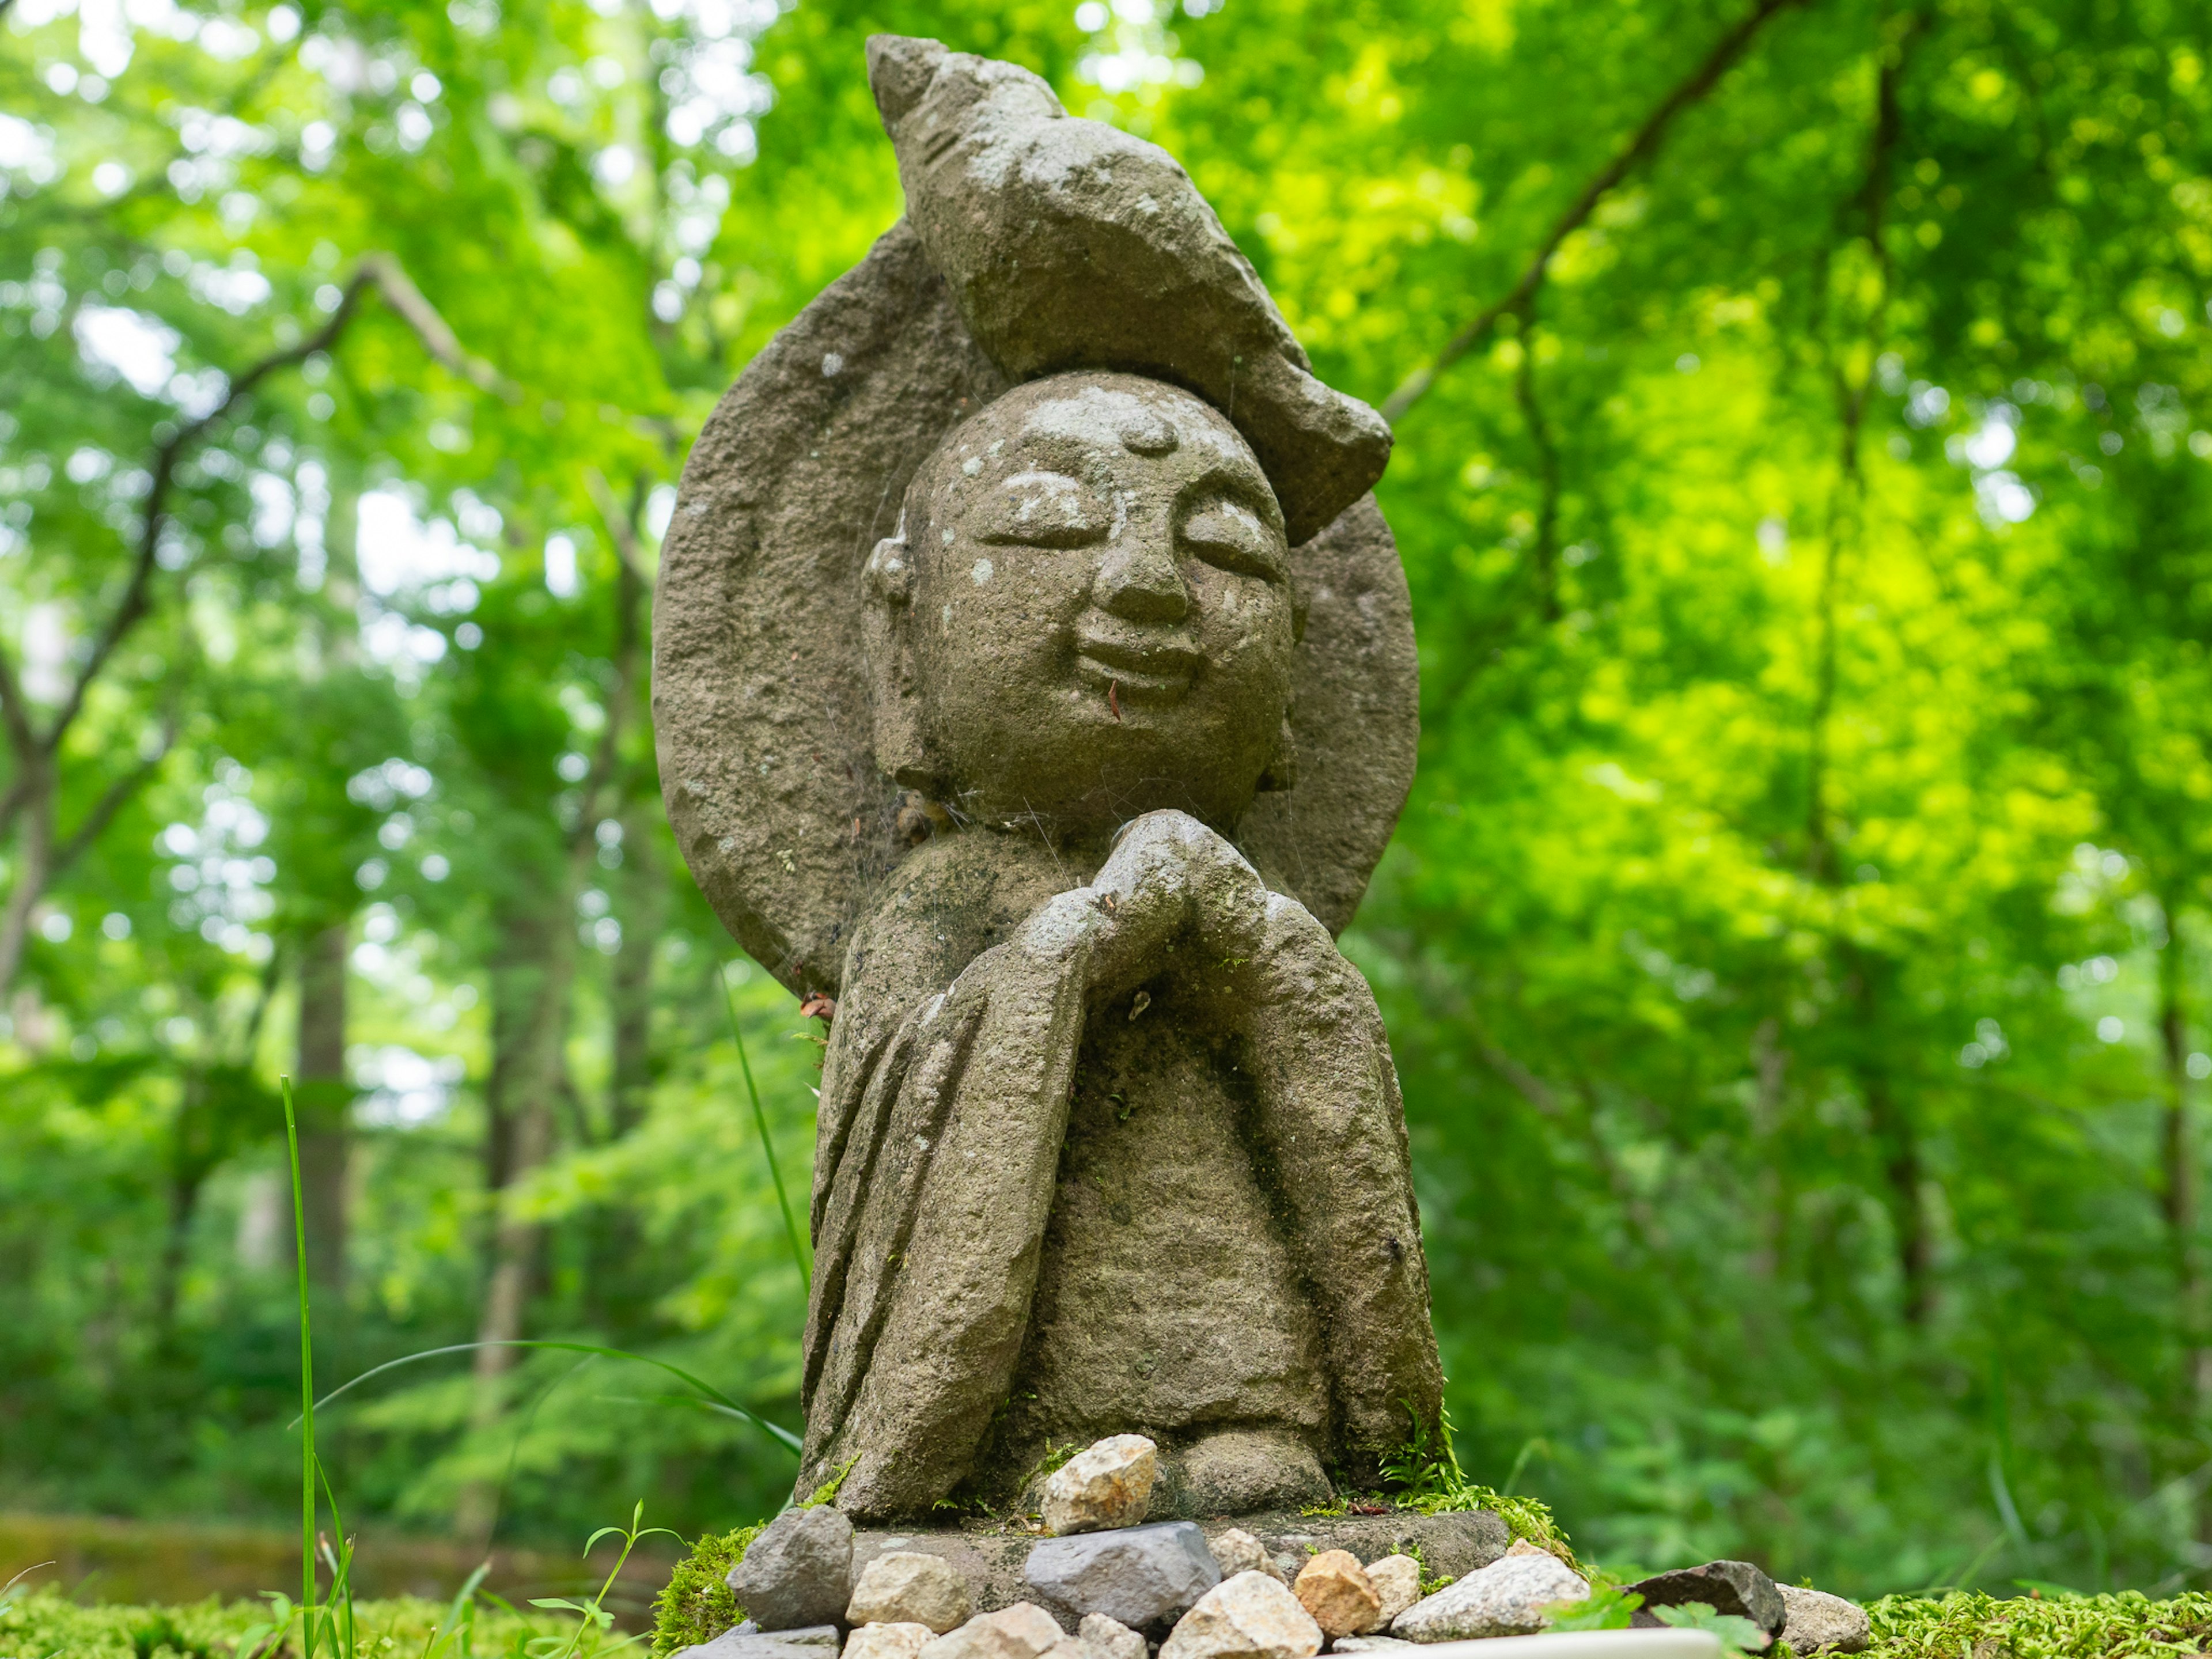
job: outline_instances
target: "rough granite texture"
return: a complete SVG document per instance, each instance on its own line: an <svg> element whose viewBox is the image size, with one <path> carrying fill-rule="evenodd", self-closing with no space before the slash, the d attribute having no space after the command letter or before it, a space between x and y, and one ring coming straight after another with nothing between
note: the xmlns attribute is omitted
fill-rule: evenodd
<svg viewBox="0 0 2212 1659"><path fill-rule="evenodd" d="M917 1659L921 1650L939 1633L924 1624L902 1622L861 1622L847 1638L842 1659Z"/></svg>
<svg viewBox="0 0 2212 1659"><path fill-rule="evenodd" d="M897 156L911 220L975 337L1009 376L1019 380L1108 362L1188 386L1233 414L1274 483L1295 544L1315 534L1374 485L1389 459L1390 431L1374 410L1322 384L1250 265L1181 166L1158 147L1103 124L1067 117L1046 82L1020 66L951 52L933 40L880 35L868 40L871 83Z"/></svg>
<svg viewBox="0 0 2212 1659"><path fill-rule="evenodd" d="M1377 1589L1355 1556L1343 1550L1330 1550L1310 1559L1291 1586L1296 1597L1328 1638L1346 1637L1368 1632L1381 1624L1382 1598Z"/></svg>
<svg viewBox="0 0 2212 1659"><path fill-rule="evenodd" d="M1093 1613L1083 1617L1077 1634L1090 1645L1097 1659L1146 1659L1148 1645L1140 1633L1103 1614Z"/></svg>
<svg viewBox="0 0 2212 1659"><path fill-rule="evenodd" d="M1042 1510L1047 1531L1056 1535L1136 1525L1146 1518L1158 1471L1157 1447L1149 1438L1135 1435L1115 1435L1099 1440L1053 1473L1044 1484Z"/></svg>
<svg viewBox="0 0 2212 1659"><path fill-rule="evenodd" d="M1780 1633L1796 1654L1804 1655L1825 1649L1846 1655L1863 1652L1870 1644L1870 1618L1864 1608L1844 1598L1810 1588L1777 1584L1776 1589L1785 1607L1786 1621Z"/></svg>
<svg viewBox="0 0 2212 1659"><path fill-rule="evenodd" d="M1699 1601L1712 1606L1717 1613L1746 1618L1772 1637L1781 1634L1788 1620L1788 1609L1778 1587L1764 1571L1747 1562L1721 1560L1652 1576L1626 1588L1643 1597L1643 1607L1634 1617L1639 1628L1660 1624L1649 1609Z"/></svg>
<svg viewBox="0 0 2212 1659"><path fill-rule="evenodd" d="M822 1505L785 1510L763 1530L726 1577L727 1583L750 1620L769 1632L831 1625L844 1619L852 1589L854 1534L850 1520L832 1507Z"/></svg>
<svg viewBox="0 0 2212 1659"><path fill-rule="evenodd" d="M1293 1511L1200 1521L1212 1552L1221 1560L1225 1534L1238 1530L1255 1539L1277 1563L1291 1562L1290 1577L1313 1554L1343 1547L1367 1565L1418 1548L1431 1573L1459 1578L1504 1557L1512 1540L1502 1521L1490 1511L1455 1511L1425 1516L1414 1510L1395 1510L1382 1516L1304 1517ZM1030 1552L1041 1541L1036 1534L975 1528L858 1530L854 1542L855 1571L860 1573L877 1556L894 1550L937 1554L959 1568L973 1588L978 1611L996 1610L1030 1597L1023 1573Z"/></svg>
<svg viewBox="0 0 2212 1659"><path fill-rule="evenodd" d="M1024 1583L1030 1597L1067 1625L1075 1626L1089 1614L1102 1613L1130 1629L1164 1631L1222 1578L1201 1528L1191 1522L1172 1522L1045 1540L1034 1547L1024 1565Z"/></svg>
<svg viewBox="0 0 2212 1659"><path fill-rule="evenodd" d="M1590 1593L1589 1583L1555 1558L1540 1551L1508 1556L1447 1586L1415 1604L1395 1620L1389 1633L1422 1643L1465 1640L1537 1633L1546 1624L1545 1608L1559 1601L1586 1600Z"/></svg>
<svg viewBox="0 0 2212 1659"><path fill-rule="evenodd" d="M1372 994L1334 946L1403 802L1416 744L1414 656L1402 572L1367 489L1388 447L1370 411L1322 387L1187 176L1160 152L1038 104L1034 76L918 42L878 39L871 61L920 232L897 226L761 353L711 417L686 467L656 599L655 717L672 820L701 885L743 945L794 989L835 990L811 1219L817 1250L801 1378L808 1430L799 1491L836 1479L838 1509L866 1521L927 1517L948 1497L1012 1502L1052 1447L1139 1432L1159 1446L1154 1516L1217 1516L1327 1500L1332 1468L1363 1483L1413 1433L1436 1429L1442 1386L1396 1079ZM1080 301L1002 293L1008 270L1056 248L1083 276ZM1232 374L1182 360L1177 339L1231 352Z"/></svg>
<svg viewBox="0 0 2212 1659"><path fill-rule="evenodd" d="M672 1659L839 1659L842 1638L835 1625L764 1632L749 1621L707 1642L680 1650Z"/></svg>
<svg viewBox="0 0 2212 1659"><path fill-rule="evenodd" d="M1209 1591L1176 1626L1159 1650L1159 1659L1311 1659L1323 1644L1322 1632L1285 1586L1267 1575L1254 1571L1236 1576Z"/></svg>
<svg viewBox="0 0 2212 1659"><path fill-rule="evenodd" d="M848 1625L909 1624L925 1626L932 1634L942 1634L965 1622L974 1611L973 1591L965 1576L951 1563L927 1553L893 1551L874 1555L854 1577L854 1590L843 1620Z"/></svg>

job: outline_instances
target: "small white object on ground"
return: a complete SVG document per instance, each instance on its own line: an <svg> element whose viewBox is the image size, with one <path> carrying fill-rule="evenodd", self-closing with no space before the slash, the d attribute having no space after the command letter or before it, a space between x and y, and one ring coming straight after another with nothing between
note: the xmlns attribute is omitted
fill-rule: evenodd
<svg viewBox="0 0 2212 1659"><path fill-rule="evenodd" d="M1295 1595L1275 1578L1256 1571L1247 1571L1210 1589L1180 1620L1159 1650L1158 1659L1313 1659L1322 1647L1322 1631Z"/></svg>
<svg viewBox="0 0 2212 1659"><path fill-rule="evenodd" d="M1144 1520L1158 1471L1157 1445L1146 1436L1129 1434L1100 1439L1048 1477L1044 1489L1043 1516L1047 1531L1055 1536L1085 1531L1132 1526Z"/></svg>

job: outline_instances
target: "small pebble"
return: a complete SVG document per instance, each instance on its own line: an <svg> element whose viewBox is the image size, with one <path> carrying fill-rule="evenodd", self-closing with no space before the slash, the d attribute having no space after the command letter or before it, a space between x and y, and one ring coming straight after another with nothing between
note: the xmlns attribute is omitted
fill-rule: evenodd
<svg viewBox="0 0 2212 1659"><path fill-rule="evenodd" d="M1376 1621L1377 1627L1386 1627L1420 1597L1420 1562L1411 1555L1395 1554L1369 1563L1365 1571L1382 1602Z"/></svg>
<svg viewBox="0 0 2212 1659"><path fill-rule="evenodd" d="M845 1615L848 1625L912 1624L927 1627L933 1634L943 1634L965 1623L973 1612L973 1595L967 1580L951 1563L939 1557L921 1553L893 1551L877 1556L860 1571Z"/></svg>
<svg viewBox="0 0 2212 1659"><path fill-rule="evenodd" d="M1322 1631L1292 1593L1271 1576L1255 1571L1241 1573L1209 1590L1177 1624L1160 1650L1158 1659L1312 1659L1322 1649Z"/></svg>

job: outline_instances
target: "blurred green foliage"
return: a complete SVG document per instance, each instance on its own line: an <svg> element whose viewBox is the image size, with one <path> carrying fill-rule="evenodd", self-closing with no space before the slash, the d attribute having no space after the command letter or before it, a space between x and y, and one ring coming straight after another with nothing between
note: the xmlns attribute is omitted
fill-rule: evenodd
<svg viewBox="0 0 2212 1659"><path fill-rule="evenodd" d="M206 0L0 0L0 1486L26 1507L281 1517L295 1370L272 1079L343 1037L308 1147L328 1375L492 1333L647 1351L792 1424L802 1302L714 982L729 946L685 877L658 811L640 640L654 550L690 438L750 354L897 216L896 179L863 82L863 37L889 28L1020 60L1185 161L1334 382L1400 410L1383 501L1401 540L1422 638L1424 749L1416 793L1347 948L1378 988L1400 1058L1464 1472L1541 1498L1608 1567L1741 1556L1849 1593L2037 1580L2173 1591L2212 1565L2212 1357L2200 1212L2212 794L2212 436L2206 430L2212 155L2203 0L1601 0L1067 1L398 0L374 7ZM574 1539L639 1497L690 1536L760 1518L787 1494L788 1455L745 1424L674 1402L645 1368L541 1352L509 1366L457 1357L396 1374L317 1425L352 1516L478 1537ZM818 1031L756 969L738 1000L784 1167L806 1169Z"/></svg>

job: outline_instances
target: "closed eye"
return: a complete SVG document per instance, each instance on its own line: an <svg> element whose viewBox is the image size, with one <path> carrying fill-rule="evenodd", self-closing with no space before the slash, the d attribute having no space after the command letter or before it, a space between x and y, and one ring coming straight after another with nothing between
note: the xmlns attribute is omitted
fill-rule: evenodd
<svg viewBox="0 0 2212 1659"><path fill-rule="evenodd" d="M1104 538L1112 522L1109 508L1097 494L1079 480L1063 473L1032 470L1009 477L991 493L980 514L980 539L987 544L1068 549L1092 544Z"/></svg>
<svg viewBox="0 0 2212 1659"><path fill-rule="evenodd" d="M1279 538L1256 512L1231 498L1216 497L1200 501L1185 515L1179 533L1181 541L1195 556L1222 569L1271 580L1284 580L1285 574Z"/></svg>

